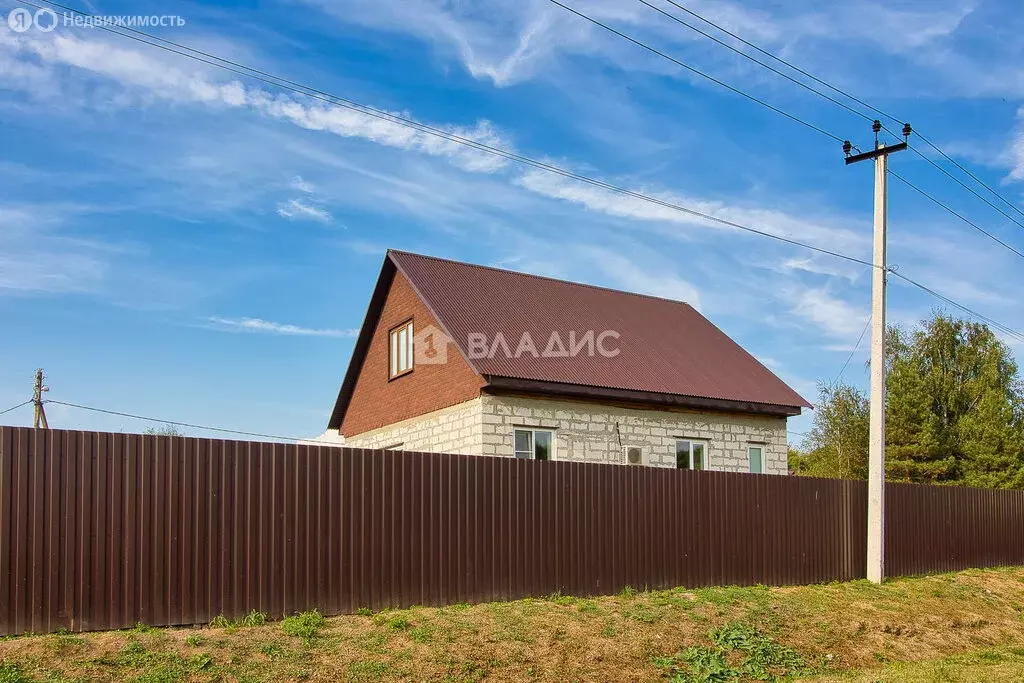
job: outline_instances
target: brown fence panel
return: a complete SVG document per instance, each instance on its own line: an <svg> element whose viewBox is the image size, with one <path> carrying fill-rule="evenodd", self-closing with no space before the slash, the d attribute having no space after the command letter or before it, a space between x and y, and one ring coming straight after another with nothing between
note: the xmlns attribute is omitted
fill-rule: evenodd
<svg viewBox="0 0 1024 683"><path fill-rule="evenodd" d="M1024 490L1001 490L891 483L886 486L886 573L890 576L902 576L941 571L955 571L975 567L1024 565Z"/></svg>
<svg viewBox="0 0 1024 683"><path fill-rule="evenodd" d="M154 625L207 623L217 614L236 619L254 609L275 617L314 608L330 614L422 604L431 605L566 593L578 595L608 594L624 589L762 583L776 585L853 579L864 575L867 486L863 482L414 453L200 439L1 427L0 432L0 634L122 628L141 622ZM889 573L896 574L1024 562L1018 533L1024 518L1023 493L893 485L887 490Z"/></svg>

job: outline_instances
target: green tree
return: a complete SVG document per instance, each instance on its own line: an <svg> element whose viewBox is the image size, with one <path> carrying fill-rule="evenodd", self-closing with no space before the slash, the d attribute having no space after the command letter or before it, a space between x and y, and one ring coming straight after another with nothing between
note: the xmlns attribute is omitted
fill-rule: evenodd
<svg viewBox="0 0 1024 683"><path fill-rule="evenodd" d="M815 411L813 426L804 444L808 454L799 457L796 468L798 473L810 476L845 478L866 478L869 425L868 399L862 392L850 385L843 383L828 385L821 383L819 387L819 403Z"/></svg>
<svg viewBox="0 0 1024 683"><path fill-rule="evenodd" d="M1024 487L1024 391L1010 350L988 327L936 313L910 332L891 327L887 332L886 433L887 478L891 480L931 483L950 483L986 487ZM868 399L862 392L846 384L822 385L813 428L807 440L808 453L791 458L796 474L860 478L866 477L868 442Z"/></svg>
<svg viewBox="0 0 1024 683"><path fill-rule="evenodd" d="M166 436L187 436L184 432L180 430L176 425L166 424L159 427L150 427L146 429L145 434L149 435Z"/></svg>
<svg viewBox="0 0 1024 683"><path fill-rule="evenodd" d="M951 482L990 487L1009 486L1018 478L1022 464L1022 410L1024 406L1017 366L1008 348L987 326L956 319L937 313L910 334L897 329L889 331L887 394L887 472L893 478L924 482Z"/></svg>

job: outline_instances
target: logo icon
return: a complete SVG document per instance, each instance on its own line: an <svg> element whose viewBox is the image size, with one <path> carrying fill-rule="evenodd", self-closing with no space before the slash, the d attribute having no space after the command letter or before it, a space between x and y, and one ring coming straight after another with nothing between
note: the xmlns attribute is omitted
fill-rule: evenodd
<svg viewBox="0 0 1024 683"><path fill-rule="evenodd" d="M8 24L11 30L21 33L26 31L32 26L33 20L32 14L26 9L22 8L15 8L9 13L8 20Z"/></svg>
<svg viewBox="0 0 1024 683"><path fill-rule="evenodd" d="M43 8L36 11L34 18L34 22L37 29L42 32L48 32L52 31L56 28L58 21L58 15L52 10L47 8Z"/></svg>
<svg viewBox="0 0 1024 683"><path fill-rule="evenodd" d="M50 32L54 30L58 23L58 16L54 10L47 8L42 8L36 11L34 15L28 10L24 8L15 8L8 14L8 25L13 31L21 33L28 31L34 25L40 32Z"/></svg>
<svg viewBox="0 0 1024 683"><path fill-rule="evenodd" d="M447 363L448 346L453 340L436 326L428 325L416 333L413 338L414 364L433 365L443 365Z"/></svg>

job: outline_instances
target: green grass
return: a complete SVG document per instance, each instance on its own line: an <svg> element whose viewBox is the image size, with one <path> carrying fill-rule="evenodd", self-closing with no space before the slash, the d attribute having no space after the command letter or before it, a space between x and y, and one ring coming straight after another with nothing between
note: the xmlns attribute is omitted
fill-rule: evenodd
<svg viewBox="0 0 1024 683"><path fill-rule="evenodd" d="M387 673L390 668L387 663L378 661L357 661L348 666L347 680L354 681L373 681L378 680Z"/></svg>
<svg viewBox="0 0 1024 683"><path fill-rule="evenodd" d="M803 679L815 683L957 683L979 681L990 683L1020 683L1024 678L1024 648L1014 647L987 648L976 651L928 661L905 663L890 663L881 669L853 670Z"/></svg>
<svg viewBox="0 0 1024 683"><path fill-rule="evenodd" d="M31 683L32 679L27 676L23 673L20 665L14 662L0 661L0 683Z"/></svg>
<svg viewBox="0 0 1024 683"><path fill-rule="evenodd" d="M238 629L238 628L262 626L267 622L267 615L256 610L251 610L248 614L239 619L231 620L222 615L218 615L212 619L209 625L213 628Z"/></svg>
<svg viewBox="0 0 1024 683"><path fill-rule="evenodd" d="M699 645L691 646L672 656L655 657L652 661L657 667L664 670L667 678L674 683L714 683L743 680L770 681L788 680L812 671L801 655L791 648L783 646L750 625L738 623L732 623L709 632L710 646Z"/></svg>
<svg viewBox="0 0 1024 683"><path fill-rule="evenodd" d="M142 627L102 633L31 635L0 639L0 683L182 682L361 681L482 681L662 680L676 683L804 680L823 681L1024 681L1024 568L1010 568L894 580L880 586L861 581L786 588L732 587L647 591L628 589L608 597L554 596L476 605L459 604L440 608L413 607L327 618L315 610L272 622L257 611L236 620L218 619L206 629Z"/></svg>
<svg viewBox="0 0 1024 683"><path fill-rule="evenodd" d="M282 631L287 635L301 638L306 645L312 645L320 634L321 629L326 625L326 621L325 617L315 610L284 618L281 625Z"/></svg>

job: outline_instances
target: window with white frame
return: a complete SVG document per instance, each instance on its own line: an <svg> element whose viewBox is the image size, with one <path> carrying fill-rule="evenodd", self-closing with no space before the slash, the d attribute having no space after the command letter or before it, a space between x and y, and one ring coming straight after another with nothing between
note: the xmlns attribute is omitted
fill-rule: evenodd
<svg viewBox="0 0 1024 683"><path fill-rule="evenodd" d="M749 471L752 473L763 473L763 459L764 457L763 446L748 446L749 466Z"/></svg>
<svg viewBox="0 0 1024 683"><path fill-rule="evenodd" d="M413 371L413 321L410 320L390 330L389 335L389 380Z"/></svg>
<svg viewBox="0 0 1024 683"><path fill-rule="evenodd" d="M704 441L689 439L678 439L676 442L676 460L677 468L681 469L702 470L708 469L708 444Z"/></svg>
<svg viewBox="0 0 1024 683"><path fill-rule="evenodd" d="M516 458L542 460L552 460L554 456L554 433L550 430L523 428L515 428L514 433L514 449Z"/></svg>

